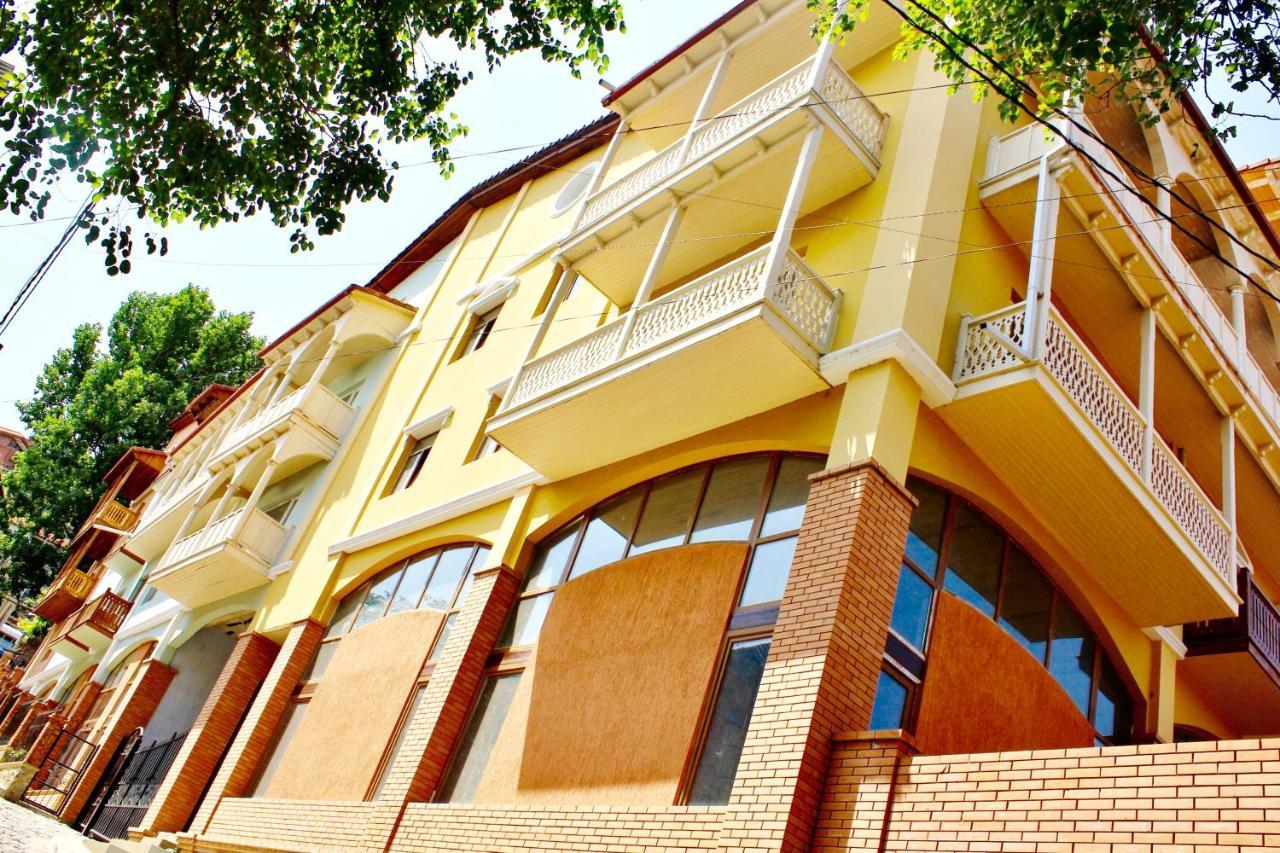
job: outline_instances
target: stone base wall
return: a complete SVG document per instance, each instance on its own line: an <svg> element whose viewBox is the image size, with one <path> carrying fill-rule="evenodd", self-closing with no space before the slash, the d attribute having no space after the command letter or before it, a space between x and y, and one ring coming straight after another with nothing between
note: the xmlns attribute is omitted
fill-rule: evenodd
<svg viewBox="0 0 1280 853"><path fill-rule="evenodd" d="M11 802L18 800L37 771L36 766L20 761L0 763L0 797Z"/></svg>

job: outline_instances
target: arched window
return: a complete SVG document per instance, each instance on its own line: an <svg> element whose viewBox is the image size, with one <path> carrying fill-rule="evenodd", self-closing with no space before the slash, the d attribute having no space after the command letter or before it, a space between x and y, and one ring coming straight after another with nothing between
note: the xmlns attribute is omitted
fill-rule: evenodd
<svg viewBox="0 0 1280 853"><path fill-rule="evenodd" d="M1134 701L1117 668L1083 615L1051 581L1021 546L972 505L939 487L912 476L907 486L920 503L913 513L895 600L885 658L872 716L872 729L911 727L924 670L937 591L949 592L991 618L1044 666L1092 724L1100 742L1121 744L1132 739Z"/></svg>

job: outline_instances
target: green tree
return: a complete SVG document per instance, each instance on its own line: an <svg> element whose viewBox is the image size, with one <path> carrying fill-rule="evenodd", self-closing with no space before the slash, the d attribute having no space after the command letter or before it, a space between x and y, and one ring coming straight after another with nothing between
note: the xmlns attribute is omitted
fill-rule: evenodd
<svg viewBox="0 0 1280 853"><path fill-rule="evenodd" d="M105 489L101 477L129 446L162 447L169 437L169 424L198 392L211 383L240 384L257 369L262 340L250 334L251 315L217 310L207 291L191 285L174 294L132 293L118 308L106 329L88 324L76 328L71 346L57 351L38 377L33 399L19 405L20 414L32 437L32 445L16 457L14 468L3 476L0 503L0 588L18 596L32 595L51 580L68 555L58 542L70 537Z"/></svg>
<svg viewBox="0 0 1280 853"><path fill-rule="evenodd" d="M578 75L584 66L604 69L603 34L622 26L619 0L511 0L432 2L421 0L185 0L178 2L99 0L0 0L0 54L21 56L17 71L0 77L0 127L12 137L0 162L0 205L39 218L49 202L51 182L69 174L92 185L100 199L121 199L158 225L190 218L205 226L266 212L277 226L292 228L292 249L311 248L314 237L340 230L348 201L388 197L396 164L385 159L382 143L426 140L433 159L448 173L448 143L465 130L446 105L473 76L456 57L474 52L491 70L513 54L532 51ZM104 243L109 272L128 272L132 232L113 217L102 217L86 237ZM155 239L146 235L148 251L157 250Z"/></svg>
<svg viewBox="0 0 1280 853"><path fill-rule="evenodd" d="M922 48L934 52L937 67L957 84L972 88L979 97L995 92L1007 117L1017 115L1020 103L1030 105L1046 117L1085 96L1115 98L1130 104L1141 118L1151 123L1170 108L1179 94L1191 92L1208 103L1219 134L1228 138L1237 132L1235 120L1244 116L1280 121L1280 5L1274 0L1093 0L1006 0L994 5L986 0L848 0L809 0L823 12L823 26L835 19L837 31L852 31L872 3L889 3L904 19L902 53ZM1209 86L1215 71L1235 93L1258 92L1266 103L1264 112L1248 111ZM1035 98L1026 90L1034 84Z"/></svg>

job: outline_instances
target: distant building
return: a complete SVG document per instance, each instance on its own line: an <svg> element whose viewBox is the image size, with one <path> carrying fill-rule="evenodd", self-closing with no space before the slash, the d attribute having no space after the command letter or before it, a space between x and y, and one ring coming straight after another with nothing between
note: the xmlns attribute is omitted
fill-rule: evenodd
<svg viewBox="0 0 1280 853"><path fill-rule="evenodd" d="M21 433L0 426L0 470L7 470L13 467L15 456L29 446L30 440Z"/></svg>

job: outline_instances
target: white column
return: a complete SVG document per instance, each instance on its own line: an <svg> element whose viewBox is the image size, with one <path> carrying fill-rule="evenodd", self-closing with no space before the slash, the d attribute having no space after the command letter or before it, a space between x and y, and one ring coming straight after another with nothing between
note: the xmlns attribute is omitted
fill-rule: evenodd
<svg viewBox="0 0 1280 853"><path fill-rule="evenodd" d="M568 233L573 234L580 228L590 199L598 192L606 173L610 168L614 159L622 138L629 130L629 119L623 116L610 140L596 172L587 191L583 196Z"/></svg>
<svg viewBox="0 0 1280 853"><path fill-rule="evenodd" d="M681 149L680 162L684 162L693 140L694 135L700 128L709 111L722 82L725 72L732 57L732 51L726 50L719 56L714 67L709 81L681 143Z"/></svg>
<svg viewBox="0 0 1280 853"><path fill-rule="evenodd" d="M624 319L622 332L619 339L616 358L620 358L625 350L626 345L637 318L639 309L647 302L656 284L665 261L684 214L684 206L677 201L670 211L637 293Z"/></svg>
<svg viewBox="0 0 1280 853"><path fill-rule="evenodd" d="M1029 356L1034 359L1039 357L1051 303L1052 277L1060 196L1060 188L1049 164L1049 154L1040 159L1028 279L1024 333L1025 346Z"/></svg>
<svg viewBox="0 0 1280 853"><path fill-rule="evenodd" d="M1247 344L1247 329L1245 307L1246 287L1241 282L1229 287L1232 311L1232 324L1238 340L1239 349L1238 360L1243 362L1248 351Z"/></svg>
<svg viewBox="0 0 1280 853"><path fill-rule="evenodd" d="M774 236L770 244L764 268L764 283L766 287L777 278L789 247L795 225L824 131L822 126L810 117L811 126L802 143L797 162Z"/></svg>
<svg viewBox="0 0 1280 853"><path fill-rule="evenodd" d="M338 335L339 329L335 329L334 337L330 342L304 387L304 396L320 383L324 374L328 369L341 346Z"/></svg>
<svg viewBox="0 0 1280 853"><path fill-rule="evenodd" d="M251 514L255 509L277 468L280 462L275 458L271 458L267 463L244 506L240 517L236 522L234 531L230 534L232 539L239 536L247 524Z"/></svg>
<svg viewBox="0 0 1280 853"><path fill-rule="evenodd" d="M1140 341L1139 409L1143 419L1142 453L1141 470L1143 481L1149 483L1151 478L1152 459L1154 438L1154 419L1156 316L1154 307L1149 306L1143 309L1141 320Z"/></svg>
<svg viewBox="0 0 1280 853"><path fill-rule="evenodd" d="M1234 417L1229 413L1221 420L1222 476L1222 512L1230 533L1229 556L1229 566L1234 575L1234 568L1237 564L1237 504L1235 458L1235 440Z"/></svg>

